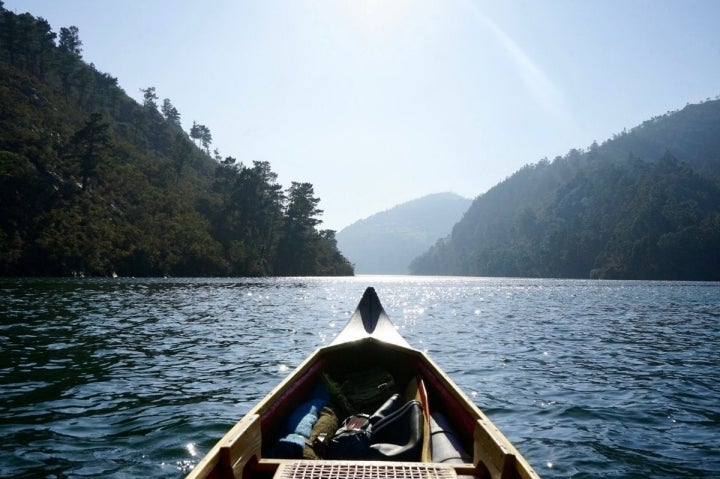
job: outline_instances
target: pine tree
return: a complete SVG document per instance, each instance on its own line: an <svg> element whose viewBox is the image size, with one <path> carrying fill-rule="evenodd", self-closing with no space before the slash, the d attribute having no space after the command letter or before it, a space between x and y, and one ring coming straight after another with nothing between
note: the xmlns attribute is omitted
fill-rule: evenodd
<svg viewBox="0 0 720 479"><path fill-rule="evenodd" d="M79 29L75 26L71 26L66 28L64 27L60 28L59 41L59 48L64 51L79 58L81 57L82 48L82 42L79 38Z"/></svg>

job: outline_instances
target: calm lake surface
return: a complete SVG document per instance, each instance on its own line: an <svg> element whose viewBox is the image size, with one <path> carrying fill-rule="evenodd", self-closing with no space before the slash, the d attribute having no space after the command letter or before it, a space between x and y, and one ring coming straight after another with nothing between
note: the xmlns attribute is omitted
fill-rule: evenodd
<svg viewBox="0 0 720 479"><path fill-rule="evenodd" d="M720 283L631 282L362 276L353 278L197 279L87 279L23 280L0 279L0 477L42 478L101 477L122 478L181 478L231 426L314 349L329 343L346 322L368 285L375 287L389 316L412 345L427 352L488 415L544 478L635 478L720 477Z"/></svg>

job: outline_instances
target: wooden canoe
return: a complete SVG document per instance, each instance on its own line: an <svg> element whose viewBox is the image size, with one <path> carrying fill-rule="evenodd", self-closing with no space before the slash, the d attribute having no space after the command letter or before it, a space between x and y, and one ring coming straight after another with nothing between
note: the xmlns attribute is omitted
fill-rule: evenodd
<svg viewBox="0 0 720 479"><path fill-rule="evenodd" d="M373 288L367 288L356 310L346 326L330 345L318 349L262 400L225 435L191 471L186 479L237 478L316 478L451 478L459 476L489 478L539 478L537 474L511 443L435 363L422 352L410 347L389 320ZM423 413L422 454L417 460L401 461L304 459L277 457L273 450L294 410L304 403L315 387L327 377L358 372L380 370L389 372L396 384L409 384L407 395L419 398ZM453 446L439 457L439 450L449 443Z"/></svg>

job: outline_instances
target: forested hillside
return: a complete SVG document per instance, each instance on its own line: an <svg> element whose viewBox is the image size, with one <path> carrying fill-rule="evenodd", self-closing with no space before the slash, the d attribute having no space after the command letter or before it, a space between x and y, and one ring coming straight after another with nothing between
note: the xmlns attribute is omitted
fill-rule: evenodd
<svg viewBox="0 0 720 479"><path fill-rule="evenodd" d="M407 202L352 224L337 233L338 245L343 254L353 263L357 273L366 274L408 274L410 261L426 250L440 238L447 236L455 224L470 205L471 200L452 193L437 193Z"/></svg>
<svg viewBox="0 0 720 479"><path fill-rule="evenodd" d="M527 166L476 199L461 221L454 227L451 237L443 240L413 262L411 269L415 274L639 279L720 280L720 100L688 106L684 109L655 118L600 145L594 144L585 151L572 150L565 156Z"/></svg>
<svg viewBox="0 0 720 479"><path fill-rule="evenodd" d="M8 11L0 4L0 276L73 274L154 276L161 275L352 275L352 267L337 249L333 230L318 231L320 211L311 183L295 183L284 189L267 162L245 164L230 157L221 158L216 148L211 155L212 135L205 125L194 123L189 135L182 130L179 112L168 98L160 102L154 86L143 90L143 105L130 98L118 85L117 79L83 62L80 34L75 27L61 28L57 35L44 19Z"/></svg>

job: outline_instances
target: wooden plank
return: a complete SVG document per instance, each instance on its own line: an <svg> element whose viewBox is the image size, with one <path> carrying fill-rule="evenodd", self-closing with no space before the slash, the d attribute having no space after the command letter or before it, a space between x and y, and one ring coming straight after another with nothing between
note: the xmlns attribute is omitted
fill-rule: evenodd
<svg viewBox="0 0 720 479"><path fill-rule="evenodd" d="M186 477L185 479L203 479L209 477L214 470L216 470L219 461L218 448L216 444L213 449L200 461Z"/></svg>
<svg viewBox="0 0 720 479"><path fill-rule="evenodd" d="M244 467L253 458L259 459L261 455L261 447L262 439L259 416L256 413L245 417L224 437L219 449L220 467L223 471L232 471L232 477L241 478Z"/></svg>
<svg viewBox="0 0 720 479"><path fill-rule="evenodd" d="M481 419L477 421L474 436L474 454L473 461L476 466L480 464L484 465L492 478L510 479L516 477L513 473L515 464L515 455L497 438L495 433L496 429L490 422Z"/></svg>
<svg viewBox="0 0 720 479"><path fill-rule="evenodd" d="M478 466L478 461L483 462L493 478L512 479L539 479L539 475L528 463L496 426L483 414L482 418L477 421L474 437L474 464Z"/></svg>
<svg viewBox="0 0 720 479"><path fill-rule="evenodd" d="M417 381L418 392L419 400L422 406L424 419L423 434L423 442L421 458L421 462L432 462L431 438L430 433L430 412L428 397L426 388L422 378L418 376Z"/></svg>

